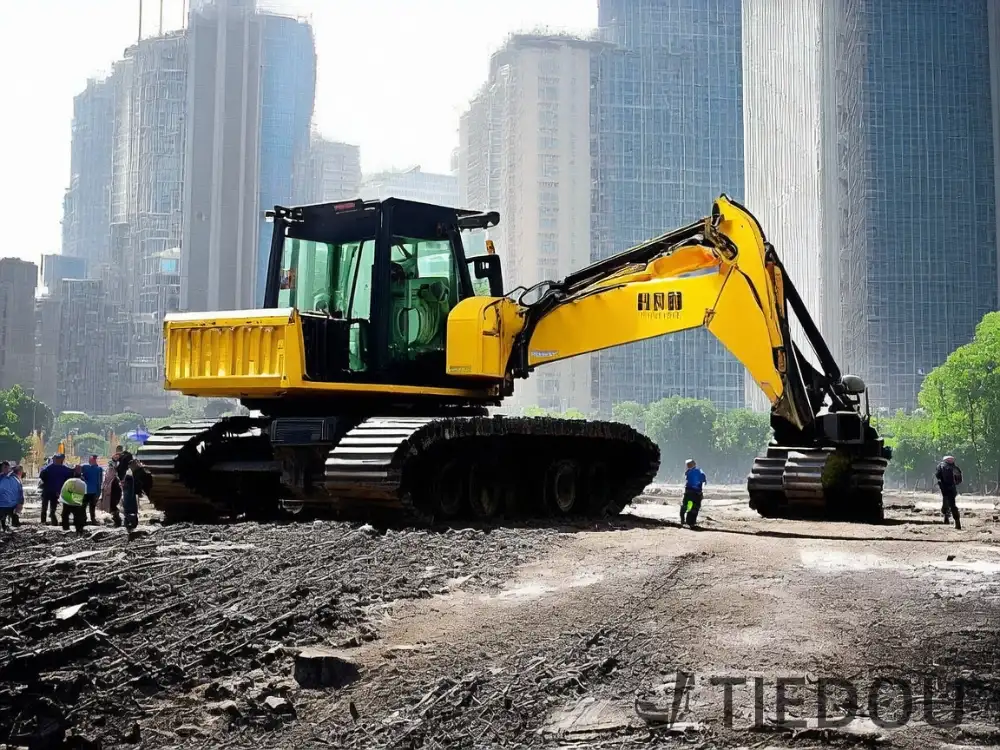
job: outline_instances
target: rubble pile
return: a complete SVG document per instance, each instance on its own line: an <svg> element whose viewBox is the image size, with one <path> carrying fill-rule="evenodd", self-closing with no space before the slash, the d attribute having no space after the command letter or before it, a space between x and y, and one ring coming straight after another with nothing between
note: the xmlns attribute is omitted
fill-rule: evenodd
<svg viewBox="0 0 1000 750"><path fill-rule="evenodd" d="M295 682L269 679L263 670L269 663L307 649L327 660L317 668L296 668L319 679L354 679L327 657L378 638L377 624L398 600L431 597L459 578L464 588L494 586L553 542L558 532L544 529L378 531L370 527L320 521L313 524L141 527L138 534L101 528L82 538L26 525L0 543L4 560L0 598L0 712L1 744L41 746L105 746L123 743L163 744L164 738L142 736L166 697L192 701L231 725L270 726L295 717L295 708L287 698ZM173 725L169 739L198 738L202 729Z"/></svg>

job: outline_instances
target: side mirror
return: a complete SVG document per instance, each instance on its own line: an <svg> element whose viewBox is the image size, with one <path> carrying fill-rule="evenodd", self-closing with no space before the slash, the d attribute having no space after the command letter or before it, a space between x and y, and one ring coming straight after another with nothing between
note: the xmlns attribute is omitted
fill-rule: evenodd
<svg viewBox="0 0 1000 750"><path fill-rule="evenodd" d="M484 255L468 259L475 296L503 297L503 286L501 260L498 255Z"/></svg>

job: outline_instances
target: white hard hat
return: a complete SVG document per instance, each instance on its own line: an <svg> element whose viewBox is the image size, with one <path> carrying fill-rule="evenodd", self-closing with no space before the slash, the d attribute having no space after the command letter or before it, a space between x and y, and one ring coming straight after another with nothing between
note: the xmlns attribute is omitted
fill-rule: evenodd
<svg viewBox="0 0 1000 750"><path fill-rule="evenodd" d="M687 458L685 462L686 465L695 463L695 460L692 458Z"/></svg>
<svg viewBox="0 0 1000 750"><path fill-rule="evenodd" d="M943 460L948 463L954 463L955 461L954 457L949 455L945 456Z"/></svg>

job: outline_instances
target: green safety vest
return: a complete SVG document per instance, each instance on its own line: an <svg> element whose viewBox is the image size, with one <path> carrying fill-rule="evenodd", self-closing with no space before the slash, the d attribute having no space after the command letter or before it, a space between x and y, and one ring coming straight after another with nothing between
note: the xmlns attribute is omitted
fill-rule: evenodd
<svg viewBox="0 0 1000 750"><path fill-rule="evenodd" d="M61 503L72 506L81 506L83 503L83 499L86 494L86 483L81 479L77 477L71 477L63 485L60 495Z"/></svg>

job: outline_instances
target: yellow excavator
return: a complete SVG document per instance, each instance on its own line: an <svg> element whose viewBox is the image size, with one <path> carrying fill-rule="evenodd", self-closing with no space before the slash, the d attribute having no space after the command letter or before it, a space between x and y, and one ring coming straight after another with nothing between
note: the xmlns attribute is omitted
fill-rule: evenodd
<svg viewBox="0 0 1000 750"><path fill-rule="evenodd" d="M866 386L858 376L843 376L756 218L723 194L706 217L557 280L504 293L500 259L489 241L486 254L466 258L462 233L497 226L500 215L390 198L276 208L267 214L274 230L263 310L170 314L165 321L166 389L193 396L238 398L250 415L171 425L153 432L136 456L152 477L147 493L169 521L243 516L257 519L308 508L407 522L449 521L461 517L604 517L617 514L655 478L661 461L657 444L627 425L609 421L491 416L488 411L513 392L514 381L551 362L688 329L708 328L743 365L772 403L773 441L748 474L749 505L765 517L804 517L877 522L883 518L882 481L891 453L870 422ZM789 308L796 315L820 365L813 367L789 336Z"/></svg>

